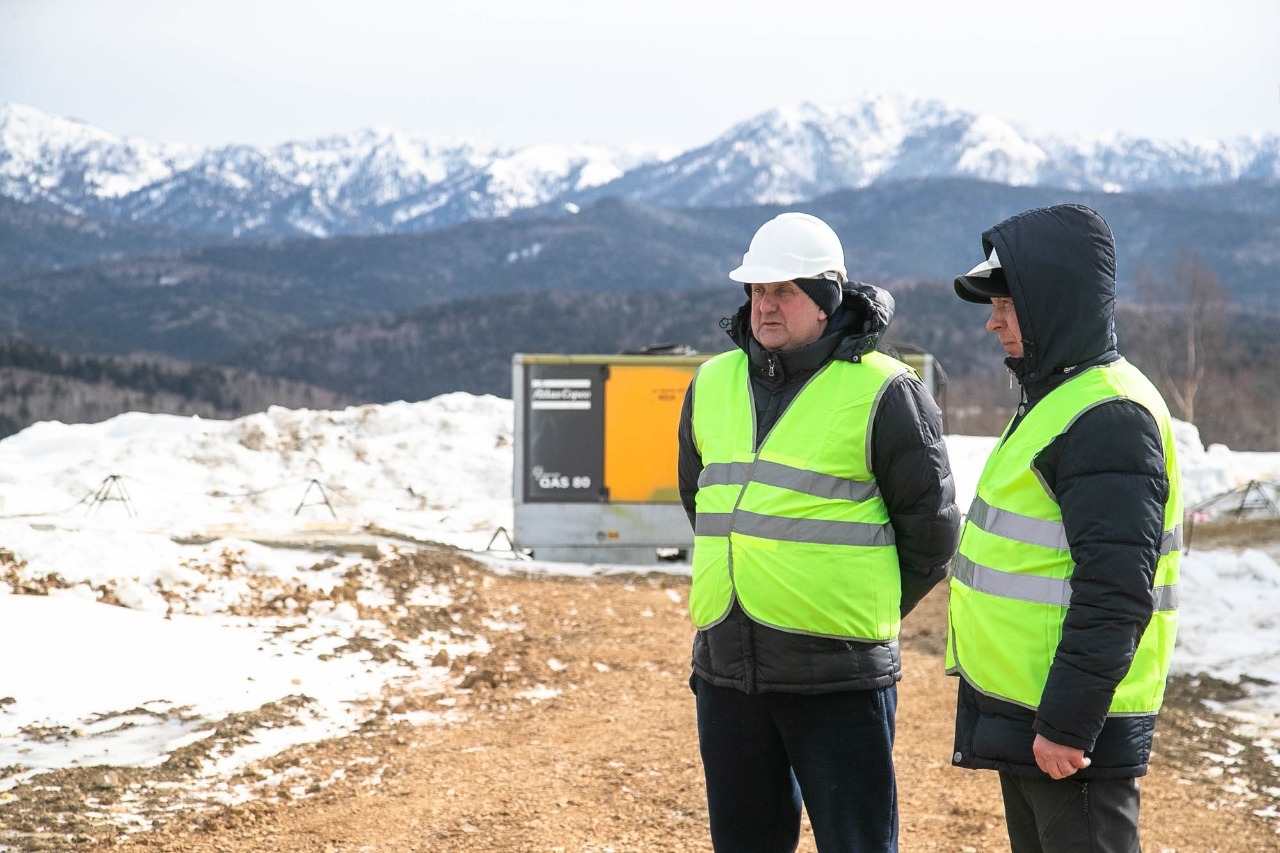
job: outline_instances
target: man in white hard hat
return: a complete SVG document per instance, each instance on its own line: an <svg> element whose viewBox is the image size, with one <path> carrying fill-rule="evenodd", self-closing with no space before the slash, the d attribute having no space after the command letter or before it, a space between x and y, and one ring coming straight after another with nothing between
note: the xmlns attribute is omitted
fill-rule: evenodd
<svg viewBox="0 0 1280 853"><path fill-rule="evenodd" d="M1023 392L1021 404L983 469L950 577L947 672L959 677L953 765L998 771L1013 853L1055 853L1079 850L1138 853L1139 777L1145 775L1176 634L1182 511L1180 478L1171 418L1156 388L1117 351L1114 321L1116 256L1112 231L1100 215L1083 205L1063 204L1021 212L982 233L983 260L954 282L959 298L991 307L986 328L997 336Z"/></svg>
<svg viewBox="0 0 1280 853"><path fill-rule="evenodd" d="M897 636L901 619L940 580L956 545L959 519L938 406L908 366L876 350L893 314L893 298L884 290L847 280L843 249L835 232L819 218L793 211L762 224L731 279L742 283L749 299L726 325L735 348L704 363L686 393L679 429L680 493L695 533L690 610L695 626L692 672L714 850L738 853L795 851L804 802L820 853L897 850L897 798L892 756L900 662Z"/></svg>

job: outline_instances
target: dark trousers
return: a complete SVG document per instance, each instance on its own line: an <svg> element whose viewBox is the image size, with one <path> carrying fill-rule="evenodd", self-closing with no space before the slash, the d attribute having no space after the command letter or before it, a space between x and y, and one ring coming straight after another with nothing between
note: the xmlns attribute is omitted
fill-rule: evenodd
<svg viewBox="0 0 1280 853"><path fill-rule="evenodd" d="M731 688L719 688L694 675L700 748L705 772L713 849L719 853L792 853L798 845L803 799L820 853L897 852L898 822L896 787L892 757L897 696L896 685L880 689L808 695L777 693L747 694Z"/></svg>
<svg viewBox="0 0 1280 853"><path fill-rule="evenodd" d="M1137 779L1100 779L1081 781L1023 777L1001 772L1000 777L1006 820L1012 853L1140 853L1138 825L1139 793Z"/></svg>

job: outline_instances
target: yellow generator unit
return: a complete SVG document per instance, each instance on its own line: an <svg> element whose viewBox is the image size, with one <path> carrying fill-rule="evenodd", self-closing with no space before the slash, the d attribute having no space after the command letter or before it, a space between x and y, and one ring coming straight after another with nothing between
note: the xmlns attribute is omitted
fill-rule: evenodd
<svg viewBox="0 0 1280 853"><path fill-rule="evenodd" d="M547 355L518 353L513 356L514 439L514 546L540 559L587 562L652 563L667 555L677 557L692 546L692 532L679 499L677 480L677 429L683 397L697 367L711 355Z"/></svg>
<svg viewBox="0 0 1280 853"><path fill-rule="evenodd" d="M692 531L678 494L678 423L683 398L697 367L714 354L563 355L518 353L513 356L514 447L514 507L513 546L539 559L591 563L654 563L664 559L683 559L692 545ZM914 367L935 394L942 375L930 354L910 353L899 356Z"/></svg>

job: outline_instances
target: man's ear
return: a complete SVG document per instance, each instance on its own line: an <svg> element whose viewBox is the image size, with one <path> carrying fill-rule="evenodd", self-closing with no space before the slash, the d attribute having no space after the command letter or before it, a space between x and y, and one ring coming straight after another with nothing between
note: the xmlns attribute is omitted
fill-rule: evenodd
<svg viewBox="0 0 1280 853"><path fill-rule="evenodd" d="M823 310L819 308L818 317L819 321L824 321L828 319L827 313Z"/></svg>

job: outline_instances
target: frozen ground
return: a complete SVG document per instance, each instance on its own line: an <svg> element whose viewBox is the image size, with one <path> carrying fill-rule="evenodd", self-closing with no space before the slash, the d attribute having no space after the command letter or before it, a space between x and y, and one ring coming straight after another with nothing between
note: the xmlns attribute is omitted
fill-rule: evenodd
<svg viewBox="0 0 1280 853"><path fill-rule="evenodd" d="M415 562L419 542L441 543L478 555L491 566L512 566L510 559L482 553L500 528L511 530L512 403L495 397L452 394L430 400L320 412L277 409L229 422L132 413L95 425L37 424L0 443L0 594L0 627L6 662L0 697L0 797L16 797L20 785L47 771L94 767L157 767L182 755L189 765L183 782L208 803L236 803L264 787L292 785L284 773L242 777L244 768L299 744L355 731L374 714L399 714L416 722L448 719L453 707L442 686L467 676L466 661L519 616L499 613L466 616L447 557ZM1274 552L1218 540L1209 548L1194 547L1183 562L1181 630L1175 668L1241 685L1245 695L1227 709L1250 716L1263 734L1280 731L1280 570ZM1280 455L1203 448L1193 427L1179 425L1187 506L1251 480L1280 480ZM992 438L948 437L961 505L967 507ZM606 567L520 561L520 569L585 575Z"/></svg>

